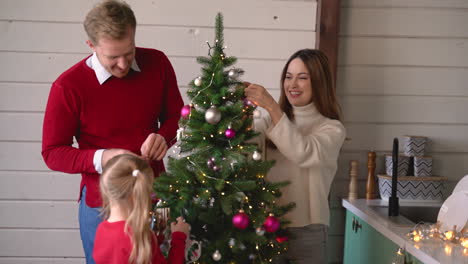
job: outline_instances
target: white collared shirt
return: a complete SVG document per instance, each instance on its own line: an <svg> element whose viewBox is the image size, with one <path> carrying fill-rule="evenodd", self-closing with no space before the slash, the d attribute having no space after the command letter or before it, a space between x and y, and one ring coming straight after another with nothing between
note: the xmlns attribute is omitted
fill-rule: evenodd
<svg viewBox="0 0 468 264"><path fill-rule="evenodd" d="M86 65L92 69L93 69L96 75L98 81L101 85L112 76L112 74L108 72L100 62L96 54L96 52L93 52L93 55L89 57L86 61ZM100 149L95 152L95 153L93 157L93 164L97 172L101 174L102 172L102 156L105 149ZM134 70L139 72L141 71L136 62L135 57L133 60L130 68Z"/></svg>
<svg viewBox="0 0 468 264"><path fill-rule="evenodd" d="M96 54L96 52L93 52L93 55L89 57L86 61L87 66L94 70L95 73L99 83L102 85L104 82L112 76L112 74L108 72L100 62ZM135 57L133 60L130 68L134 70L139 72L141 71L135 59Z"/></svg>

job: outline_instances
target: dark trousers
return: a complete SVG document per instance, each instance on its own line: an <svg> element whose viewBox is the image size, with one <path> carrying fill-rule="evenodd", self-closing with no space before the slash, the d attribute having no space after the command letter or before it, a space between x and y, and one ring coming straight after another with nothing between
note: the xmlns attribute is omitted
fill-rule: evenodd
<svg viewBox="0 0 468 264"><path fill-rule="evenodd" d="M303 227L295 227L287 228L287 232L289 237L289 248L286 254L275 259L273 263L278 264L327 264L327 251L326 247L328 234L328 226L320 224L313 224Z"/></svg>

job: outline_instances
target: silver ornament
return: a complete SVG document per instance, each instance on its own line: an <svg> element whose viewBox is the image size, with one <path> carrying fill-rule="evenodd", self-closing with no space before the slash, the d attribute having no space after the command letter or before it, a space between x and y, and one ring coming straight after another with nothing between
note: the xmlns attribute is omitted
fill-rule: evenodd
<svg viewBox="0 0 468 264"><path fill-rule="evenodd" d="M232 78L235 77L236 73L235 70L231 69L230 71L229 69L228 76Z"/></svg>
<svg viewBox="0 0 468 264"><path fill-rule="evenodd" d="M194 83L196 86L200 86L202 84L202 80L201 77L197 77L194 81Z"/></svg>
<svg viewBox="0 0 468 264"><path fill-rule="evenodd" d="M259 228L255 228L257 229L255 230L257 235L262 236L264 235L265 231L262 227L257 227Z"/></svg>
<svg viewBox="0 0 468 264"><path fill-rule="evenodd" d="M213 124L217 124L221 119L221 112L215 107L217 106L211 106L205 113L205 119L208 123Z"/></svg>
<svg viewBox="0 0 468 264"><path fill-rule="evenodd" d="M253 159L257 161L261 159L262 158L261 154L257 151L254 151L253 155L252 156Z"/></svg>
<svg viewBox="0 0 468 264"><path fill-rule="evenodd" d="M218 250L216 250L213 254L212 256L213 260L217 261L221 260L222 256Z"/></svg>
<svg viewBox="0 0 468 264"><path fill-rule="evenodd" d="M228 243L228 244L232 249L236 244L236 242L234 238L231 238Z"/></svg>

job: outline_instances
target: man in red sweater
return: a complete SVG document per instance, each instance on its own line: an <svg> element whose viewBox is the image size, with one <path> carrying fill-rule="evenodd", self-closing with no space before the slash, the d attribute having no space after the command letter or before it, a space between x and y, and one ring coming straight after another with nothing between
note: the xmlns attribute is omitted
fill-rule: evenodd
<svg viewBox="0 0 468 264"><path fill-rule="evenodd" d="M118 0L110 0L96 5L87 15L84 24L89 40L86 42L93 51L92 55L82 60L60 75L51 88L44 118L42 154L49 169L70 173L81 173L79 221L81 235L87 263L93 263L92 252L96 228L102 220L99 216L101 201L98 184L102 168L110 158L118 154L131 153L141 156L150 161L156 176L164 169L162 160L176 133L183 103L172 66L165 54L158 50L135 47L135 38L136 20L133 12L127 4ZM72 146L74 137L78 147Z"/></svg>

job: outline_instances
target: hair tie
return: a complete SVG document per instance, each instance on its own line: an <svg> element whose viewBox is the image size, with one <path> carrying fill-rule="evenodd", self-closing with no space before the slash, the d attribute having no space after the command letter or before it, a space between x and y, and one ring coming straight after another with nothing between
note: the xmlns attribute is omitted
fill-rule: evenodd
<svg viewBox="0 0 468 264"><path fill-rule="evenodd" d="M132 171L132 176L136 177L140 171L137 169L136 169Z"/></svg>

